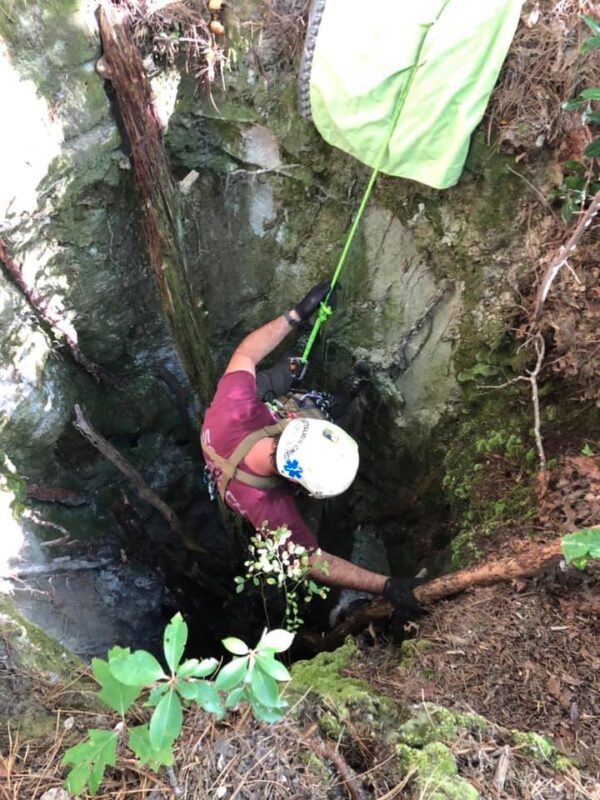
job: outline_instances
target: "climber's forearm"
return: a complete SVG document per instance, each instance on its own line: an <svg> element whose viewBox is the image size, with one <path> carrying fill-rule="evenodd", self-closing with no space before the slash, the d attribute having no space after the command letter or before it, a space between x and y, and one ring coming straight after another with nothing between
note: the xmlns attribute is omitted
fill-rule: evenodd
<svg viewBox="0 0 600 800"><path fill-rule="evenodd" d="M310 562L311 568L310 577L318 583L369 592L374 594L381 595L388 577L357 566L342 558L333 555L324 551L311 554ZM319 564L327 564L327 572L319 568Z"/></svg>
<svg viewBox="0 0 600 800"><path fill-rule="evenodd" d="M276 348L291 330L291 326L284 316L280 316L261 327L253 331L243 339L239 346L235 350L227 367L226 373L240 370L255 373L256 364ZM298 313L291 309L290 314L294 319L299 319Z"/></svg>

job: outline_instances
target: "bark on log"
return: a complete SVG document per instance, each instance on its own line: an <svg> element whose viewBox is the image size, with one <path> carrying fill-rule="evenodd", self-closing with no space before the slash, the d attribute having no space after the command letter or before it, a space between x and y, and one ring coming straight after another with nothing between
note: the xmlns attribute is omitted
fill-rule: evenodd
<svg viewBox="0 0 600 800"><path fill-rule="evenodd" d="M205 328L199 307L201 298L194 296L188 278L181 212L181 199L163 146L161 123L155 110L153 95L134 36L126 5L117 7L108 0L102 0L97 13L103 52L101 73L112 85L130 147L134 175L141 198L144 225L151 263L160 293L163 308L169 321L178 351L193 386L204 405L208 405L214 386L211 358Z"/></svg>
<svg viewBox="0 0 600 800"><path fill-rule="evenodd" d="M431 580L416 588L413 593L420 603L427 605L477 586L485 586L520 578L530 577L556 563L561 556L561 542L558 538L549 543L531 544L522 547L509 557L491 561ZM321 637L312 632L302 632L298 638L305 645L316 652L333 650L342 644L347 636L359 633L372 623L390 618L394 610L392 604L382 598L378 598L359 608L325 635Z"/></svg>
<svg viewBox="0 0 600 800"><path fill-rule="evenodd" d="M73 334L71 327L61 315L52 311L49 305L49 301L37 292L34 286L30 285L25 278L21 267L11 255L8 250L4 241L0 239L0 261L11 282L18 288L28 303L39 323L46 333L55 341L66 346L68 351L74 360L78 364L95 380L109 386L114 384L114 380L110 378L106 372L82 353Z"/></svg>

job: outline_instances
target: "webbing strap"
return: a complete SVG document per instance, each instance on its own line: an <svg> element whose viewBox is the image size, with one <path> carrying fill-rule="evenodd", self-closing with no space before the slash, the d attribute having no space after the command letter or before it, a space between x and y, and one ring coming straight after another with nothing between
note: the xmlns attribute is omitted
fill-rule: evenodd
<svg viewBox="0 0 600 800"><path fill-rule="evenodd" d="M382 145L369 180L364 192L358 209L347 237L331 281L329 292L320 304L318 313L300 360L303 364L307 362L311 351L321 326L328 318L332 312L329 302L333 291L345 264L350 248L384 160L397 123L416 74L420 65L421 52L429 29L434 23L423 25L422 36L417 48L414 64L405 70L410 72L407 82L399 96L392 115L388 133Z"/></svg>
<svg viewBox="0 0 600 800"><path fill-rule="evenodd" d="M276 423L259 429L247 435L237 446L229 458L222 457L209 445L203 443L202 448L210 460L222 471L218 481L218 493L224 501L227 487L230 481L234 479L254 488L266 490L278 486L282 480L279 476L262 476L254 475L240 468L239 464L257 442L265 438L272 438L280 434L286 426L287 420L282 420Z"/></svg>

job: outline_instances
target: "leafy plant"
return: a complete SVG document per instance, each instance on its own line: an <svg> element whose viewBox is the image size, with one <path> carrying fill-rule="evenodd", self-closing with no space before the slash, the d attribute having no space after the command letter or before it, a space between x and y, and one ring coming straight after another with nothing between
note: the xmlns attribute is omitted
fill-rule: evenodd
<svg viewBox="0 0 600 800"><path fill-rule="evenodd" d="M584 569L590 559L600 559L600 527L583 529L575 533L564 536L561 541L562 552L566 562L572 564L580 569Z"/></svg>
<svg viewBox="0 0 600 800"><path fill-rule="evenodd" d="M127 745L142 766L147 765L154 771L174 763L173 745L180 733L183 722L183 710L187 705L196 704L219 719L223 717L227 708L233 708L241 702L249 703L256 718L268 722L278 721L284 716L287 704L280 696L278 684L291 678L285 666L276 660L275 655L289 649L294 635L284 630L265 631L253 651L242 640L231 637L223 640L223 646L237 657L219 671L215 681L206 679L217 671L218 663L215 658L182 660L188 634L187 625L180 614L176 614L164 630L163 649L168 673L152 654L143 650L131 652L129 648L113 647L108 654L108 661L96 658L92 662L92 672L100 687L97 696L109 708L121 714L123 720L111 731L90 729L86 740L68 749L61 762L72 767L65 781L65 788L74 795L80 794L86 786L91 794L97 793L107 766L115 766L118 745L124 744L127 733ZM147 693L145 706L154 709L148 723L127 728L125 714L143 692Z"/></svg>
<svg viewBox="0 0 600 800"><path fill-rule="evenodd" d="M248 583L260 588L277 587L283 591L285 606L284 616L282 624L286 630L296 631L303 622L300 613L300 602L310 603L315 596L325 598L330 588L317 584L310 576L310 556L306 548L290 541L291 532L285 525L271 531L264 524L249 541L249 558L245 563L246 575L234 577L237 593L242 592ZM328 565L324 562L316 565L325 575L328 571ZM315 553L320 556L320 549Z"/></svg>
<svg viewBox="0 0 600 800"><path fill-rule="evenodd" d="M584 206L588 199L600 191L600 174L593 169L593 162L586 164L572 159L563 163L567 174L561 186L555 190L553 199L558 199L562 200L561 213L564 222L568 222L577 209ZM584 125L600 125L600 113L592 107L593 101L600 101L600 87L588 87L582 91L575 97L568 100L562 104L563 111L581 111L581 120ZM581 45L580 52L586 54L600 48L600 23L589 16L583 15L583 20L592 33ZM600 156L600 137L592 140L584 150L583 154L586 159L593 159Z"/></svg>

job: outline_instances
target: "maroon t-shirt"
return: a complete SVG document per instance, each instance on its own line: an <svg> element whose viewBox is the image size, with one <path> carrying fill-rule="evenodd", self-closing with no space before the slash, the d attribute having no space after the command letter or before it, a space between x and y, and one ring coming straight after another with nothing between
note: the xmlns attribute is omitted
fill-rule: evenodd
<svg viewBox="0 0 600 800"><path fill-rule="evenodd" d="M245 436L277 421L276 415L263 403L256 398L256 378L247 371L234 371L223 376L219 382L212 402L205 414L201 430L201 443L210 445L221 457L228 458ZM280 486L265 490L254 488L234 479L229 482L225 495L225 502L233 511L248 519L256 529L266 522L271 531L285 524L292 533L291 540L311 550L318 546L316 539L301 517L293 497L294 491L291 485L284 483ZM252 474L257 474L242 460L239 467ZM205 459L210 469L214 472L214 466L205 453Z"/></svg>

